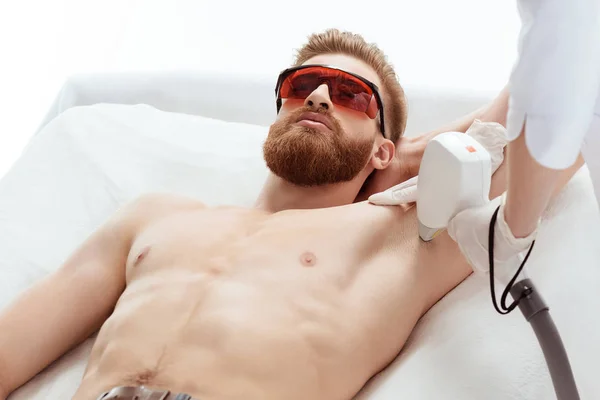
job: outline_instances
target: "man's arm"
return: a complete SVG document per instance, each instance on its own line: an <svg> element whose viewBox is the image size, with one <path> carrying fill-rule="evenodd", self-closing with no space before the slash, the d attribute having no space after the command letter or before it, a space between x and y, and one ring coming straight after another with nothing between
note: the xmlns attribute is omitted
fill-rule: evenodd
<svg viewBox="0 0 600 400"><path fill-rule="evenodd" d="M93 333L98 330L111 313L125 286L125 266L133 234L134 219L130 210L125 208L92 234L70 257L59 269L35 284L19 296L16 300L0 313L0 400L4 400L8 395L26 382L71 348L83 341Z"/></svg>
<svg viewBox="0 0 600 400"><path fill-rule="evenodd" d="M423 139L425 144L434 137L442 133L451 131L458 132L466 132L476 119L480 120L483 122L497 122L506 127L506 119L508 108L509 91L508 87L504 87L492 102L456 120L444 126L419 136L419 138Z"/></svg>
<svg viewBox="0 0 600 400"><path fill-rule="evenodd" d="M496 122L506 127L506 119L508 111L508 103L510 95L507 85L491 103L443 127L427 133L421 136L421 146L423 151L419 153L419 165L427 142L439 134L450 131L462 132L466 132L473 122L477 119L483 122ZM555 171L557 175L548 181L548 187L552 195L556 195L565 185L585 162L580 154L575 164L567 169L560 171ZM502 194L508 187L508 169L505 157L505 162L493 176L490 194L490 198L494 198ZM521 143L512 143L508 145L509 150L518 146L518 150L514 148L513 152L523 151L524 145ZM505 147L505 156L508 151ZM536 193L533 189L531 192ZM520 142L518 138L516 142Z"/></svg>
<svg viewBox="0 0 600 400"><path fill-rule="evenodd" d="M419 165L427 142L439 134L450 131L465 132L477 118L483 122L496 122L506 127L506 119L508 111L508 103L510 94L507 85L491 103L445 126L420 136L422 150L419 154ZM557 171L556 178L552 180L551 185L549 185L552 195L556 195L580 168L584 163L581 154L574 165L565 170ZM503 193L508 187L508 183L507 179L508 173L505 156L505 161L502 166L493 176L490 194L490 198L496 197ZM523 147L521 143L513 143L508 146L509 148L517 146Z"/></svg>

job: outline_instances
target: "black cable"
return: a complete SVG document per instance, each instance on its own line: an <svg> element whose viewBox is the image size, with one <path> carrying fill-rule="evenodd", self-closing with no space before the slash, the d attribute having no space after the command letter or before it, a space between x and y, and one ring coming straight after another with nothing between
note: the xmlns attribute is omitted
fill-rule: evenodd
<svg viewBox="0 0 600 400"><path fill-rule="evenodd" d="M521 299L530 294L531 289L524 290L520 295L510 306L506 307L506 300L515 282L522 270L530 255L535 243L535 239L532 243L524 259L513 278L509 282L502 295L501 300L502 311L498 306L495 293L494 266L494 259L493 255L494 247L494 241L495 225L500 206L498 206L491 218L489 230L488 243L488 249L490 269L490 286L493 305L498 313L505 315L514 310L521 300Z"/></svg>

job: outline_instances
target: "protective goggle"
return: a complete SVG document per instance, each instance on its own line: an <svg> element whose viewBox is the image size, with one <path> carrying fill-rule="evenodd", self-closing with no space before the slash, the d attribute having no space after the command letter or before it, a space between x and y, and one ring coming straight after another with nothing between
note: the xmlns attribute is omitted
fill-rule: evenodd
<svg viewBox="0 0 600 400"><path fill-rule="evenodd" d="M304 100L315 90L324 83L328 86L330 99L334 104L360 112L364 112L370 119L375 119L379 111L380 115L380 127L381 133L385 138L384 121L384 106L378 89L376 85L358 75L334 67L322 65L303 65L284 70L279 76L275 90L277 101L277 113L279 113L282 103L282 99L295 99Z"/></svg>

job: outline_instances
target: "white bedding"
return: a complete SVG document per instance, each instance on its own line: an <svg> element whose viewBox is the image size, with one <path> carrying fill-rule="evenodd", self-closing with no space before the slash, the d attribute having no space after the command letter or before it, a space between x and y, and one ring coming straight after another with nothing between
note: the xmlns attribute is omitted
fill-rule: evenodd
<svg viewBox="0 0 600 400"><path fill-rule="evenodd" d="M251 205L267 173L260 152L267 127L231 123L195 116L162 112L148 106L95 105L70 109L47 125L32 141L16 165L0 182L0 308L33 282L58 267L77 245L120 205L147 191L168 191L196 197L211 205L222 204ZM472 276L442 300L422 318L402 353L395 362L366 386L358 399L435 399L544 400L553 398L553 391L542 356L532 331L518 311L502 317L492 309L486 278ZM556 200L549 210L529 265L532 277L542 291L569 352L583 399L600 398L600 387L595 369L600 359L600 331L598 290L600 283L598 236L600 221L587 171L583 169ZM39 375L9 399L67 399L72 395L81 377L93 340L90 339Z"/></svg>

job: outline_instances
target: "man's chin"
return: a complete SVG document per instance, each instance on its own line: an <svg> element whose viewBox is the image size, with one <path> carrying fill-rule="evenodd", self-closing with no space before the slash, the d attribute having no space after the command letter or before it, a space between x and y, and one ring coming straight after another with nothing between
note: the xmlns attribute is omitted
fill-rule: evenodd
<svg viewBox="0 0 600 400"><path fill-rule="evenodd" d="M350 170L345 166L335 162L336 161L328 162L328 157L322 157L310 159L294 159L292 155L280 159L266 158L267 165L272 174L285 181L296 186L305 187L319 187L343 184L351 181L359 175L361 169Z"/></svg>
<svg viewBox="0 0 600 400"><path fill-rule="evenodd" d="M294 122L283 125L275 124L271 127L268 137L263 146L264 158L269 169L278 177L297 186L310 187L340 184L353 180L367 164L372 146L372 141L354 142L345 138L342 132L325 131L319 126L315 127Z"/></svg>

